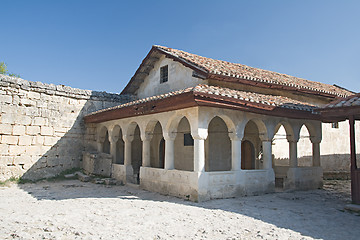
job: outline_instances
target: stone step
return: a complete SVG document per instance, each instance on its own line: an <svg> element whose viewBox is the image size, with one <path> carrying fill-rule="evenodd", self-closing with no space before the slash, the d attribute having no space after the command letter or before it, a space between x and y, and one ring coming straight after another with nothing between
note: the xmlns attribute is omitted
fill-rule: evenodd
<svg viewBox="0 0 360 240"><path fill-rule="evenodd" d="M76 172L76 176L77 175L79 180L83 182L89 182L91 179L91 177L81 172Z"/></svg>

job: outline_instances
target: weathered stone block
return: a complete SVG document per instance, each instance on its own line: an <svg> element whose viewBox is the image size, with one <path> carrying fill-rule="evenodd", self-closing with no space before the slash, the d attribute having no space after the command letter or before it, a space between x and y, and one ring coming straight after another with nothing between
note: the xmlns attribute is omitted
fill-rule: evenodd
<svg viewBox="0 0 360 240"><path fill-rule="evenodd" d="M41 146L26 146L25 148L25 152L30 155L40 155L42 154L42 150Z"/></svg>
<svg viewBox="0 0 360 240"><path fill-rule="evenodd" d="M12 96L6 95L0 95L0 103L10 103L8 104L12 103Z"/></svg>
<svg viewBox="0 0 360 240"><path fill-rule="evenodd" d="M20 100L20 104L27 107L36 106L36 102L32 100L25 98L21 98Z"/></svg>
<svg viewBox="0 0 360 240"><path fill-rule="evenodd" d="M16 105L18 105L20 102L20 97L17 95L13 95L13 102L12 103Z"/></svg>
<svg viewBox="0 0 360 240"><path fill-rule="evenodd" d="M44 143L44 136L33 136L32 139L32 145L43 145Z"/></svg>
<svg viewBox="0 0 360 240"><path fill-rule="evenodd" d="M26 126L26 134L31 135L36 135L40 133L40 127L38 126Z"/></svg>
<svg viewBox="0 0 360 240"><path fill-rule="evenodd" d="M35 117L32 122L32 125L35 126L44 126L48 124L48 119L41 117Z"/></svg>
<svg viewBox="0 0 360 240"><path fill-rule="evenodd" d="M15 120L17 116L15 114L9 113L4 113L6 114L2 114L1 118L1 122L4 124L14 124L15 122Z"/></svg>
<svg viewBox="0 0 360 240"><path fill-rule="evenodd" d="M2 135L1 139L1 143L5 143L10 145L14 145L18 144L19 137L17 136L6 135Z"/></svg>
<svg viewBox="0 0 360 240"><path fill-rule="evenodd" d="M22 115L18 115L15 120L15 124L24 125L30 125L31 123L31 118L30 116Z"/></svg>
<svg viewBox="0 0 360 240"><path fill-rule="evenodd" d="M51 167L58 166L60 162L60 159L56 157L49 157L51 158L47 158L47 166Z"/></svg>
<svg viewBox="0 0 360 240"><path fill-rule="evenodd" d="M51 127L41 126L41 130L40 134L44 136L50 136L54 135L54 129Z"/></svg>
<svg viewBox="0 0 360 240"><path fill-rule="evenodd" d="M1 143L0 146L0 153L1 155L5 155L8 154L9 145L4 143Z"/></svg>
<svg viewBox="0 0 360 240"><path fill-rule="evenodd" d="M56 142L60 139L56 137L45 136L44 145L47 146L51 146L55 144L56 144Z"/></svg>
<svg viewBox="0 0 360 240"><path fill-rule="evenodd" d="M38 100L37 102L36 100L36 106L39 108L47 108L48 104L47 102L42 100Z"/></svg>
<svg viewBox="0 0 360 240"><path fill-rule="evenodd" d="M40 93L31 91L29 92L28 93L28 98L31 99L40 99Z"/></svg>
<svg viewBox="0 0 360 240"><path fill-rule="evenodd" d="M25 151L25 147L23 146L14 145L10 145L9 148L9 154L12 155L16 155L16 156L24 153Z"/></svg>
<svg viewBox="0 0 360 240"><path fill-rule="evenodd" d="M12 132L12 125L8 124L0 124L0 134L11 134Z"/></svg>
<svg viewBox="0 0 360 240"><path fill-rule="evenodd" d="M25 126L19 125L14 125L13 127L12 134L15 135L19 136L20 134L21 136L25 135Z"/></svg>
<svg viewBox="0 0 360 240"><path fill-rule="evenodd" d="M1 112L4 113L14 113L12 112L17 111L15 110L16 108L14 106L10 105L2 105L1 108Z"/></svg>
<svg viewBox="0 0 360 240"><path fill-rule="evenodd" d="M41 113L40 109L34 106L35 107L26 107L25 110L25 114L26 116L37 117L41 115Z"/></svg>
<svg viewBox="0 0 360 240"><path fill-rule="evenodd" d="M32 138L34 137L28 136L19 136L19 145L22 146L30 146L32 143Z"/></svg>
<svg viewBox="0 0 360 240"><path fill-rule="evenodd" d="M32 163L31 157L27 155L19 155L21 156L17 156L14 158L14 162L17 166L17 164L24 164L31 165Z"/></svg>

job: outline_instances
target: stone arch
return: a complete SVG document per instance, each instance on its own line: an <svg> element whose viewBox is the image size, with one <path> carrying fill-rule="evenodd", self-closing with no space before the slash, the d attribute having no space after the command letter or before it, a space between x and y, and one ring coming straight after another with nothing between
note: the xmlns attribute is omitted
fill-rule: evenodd
<svg viewBox="0 0 360 240"><path fill-rule="evenodd" d="M297 146L298 160L298 166L301 167L309 167L313 166L313 152L311 140L311 135L308 127L304 124L302 126L300 130L299 139Z"/></svg>
<svg viewBox="0 0 360 240"><path fill-rule="evenodd" d="M194 167L194 142L191 133L191 126L189 121L186 116L182 116L179 120L179 118L173 119L173 124L177 122L177 126L173 125L173 130L176 135L174 142L174 165L175 169L179 170L188 171L193 171Z"/></svg>
<svg viewBox="0 0 360 240"><path fill-rule="evenodd" d="M133 121L128 124L127 125L124 130L125 130L124 133L125 131L125 135L130 137L134 136L134 133L137 126L141 132L140 125L138 122L134 121Z"/></svg>
<svg viewBox="0 0 360 240"><path fill-rule="evenodd" d="M133 121L134 122L129 123L126 130L126 138L128 138L131 142L131 165L133 169L133 177L134 183L140 184L140 168L142 165L142 147L141 132L139 124L137 122Z"/></svg>
<svg viewBox="0 0 360 240"><path fill-rule="evenodd" d="M262 163L262 140L267 138L267 129L265 124L262 120L258 119L251 119L247 121L247 122L243 130L243 136L241 148L241 153L242 159L241 168L244 170L248 170L259 169L263 168Z"/></svg>
<svg viewBox="0 0 360 240"><path fill-rule="evenodd" d="M231 142L229 137L229 133L228 126L224 120L220 116L216 116L212 118L208 125L208 136L205 142L205 171L231 171ZM236 126L231 126L234 128Z"/></svg>
<svg viewBox="0 0 360 240"><path fill-rule="evenodd" d="M124 147L125 147L123 139L123 132L121 126L117 125L115 125L112 130L112 138L116 148L115 155L113 158L114 163L119 164L124 164Z"/></svg>
<svg viewBox="0 0 360 240"><path fill-rule="evenodd" d="M289 145L288 141L290 140L294 140L295 139L295 135L294 130L290 123L286 121L279 121L276 126L275 128L275 132L274 136L272 140L273 144L272 148L273 160L273 166L274 168L279 167L288 167L289 165ZM275 172L276 174L276 170L275 168Z"/></svg>
<svg viewBox="0 0 360 240"><path fill-rule="evenodd" d="M163 130L169 133L176 133L180 122L184 118L188 121L190 129L190 133L191 132L192 128L189 116L188 116L184 114L176 114L170 118L167 124L165 129Z"/></svg>
<svg viewBox="0 0 360 240"><path fill-rule="evenodd" d="M163 132L161 123L159 121L155 121L155 126L153 123L151 127L152 129L150 133L150 128L146 130L148 134L151 136L150 145L150 167L159 168L164 168L165 158L165 146Z"/></svg>
<svg viewBox="0 0 360 240"><path fill-rule="evenodd" d="M225 124L227 128L229 133L232 133L236 131L236 126L232 118L227 115L223 114L214 114L206 117L206 126L209 126L210 122L216 117L221 119Z"/></svg>
<svg viewBox="0 0 360 240"><path fill-rule="evenodd" d="M250 118L252 119L248 119L243 130L244 131L243 134L245 134L245 129L249 122L251 122L255 124L258 130L259 136L259 138L264 139L262 138L266 139L268 136L268 132L266 124L260 119L256 118Z"/></svg>
<svg viewBox="0 0 360 240"><path fill-rule="evenodd" d="M99 131L98 134L98 140L100 144L100 148L99 151L102 152L110 154L110 147L109 132L107 128L108 127L102 126Z"/></svg>

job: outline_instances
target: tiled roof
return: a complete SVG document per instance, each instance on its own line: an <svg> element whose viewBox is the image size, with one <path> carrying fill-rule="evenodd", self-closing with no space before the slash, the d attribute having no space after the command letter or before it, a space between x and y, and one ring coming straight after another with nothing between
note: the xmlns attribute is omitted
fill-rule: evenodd
<svg viewBox="0 0 360 240"><path fill-rule="evenodd" d="M341 97L346 97L354 93L342 88L332 85L311 81L304 79L295 77L288 75L252 67L241 64L228 62L204 57L183 51L156 45L152 47L180 59L190 65L196 67L209 74L215 74L213 75L228 77L242 79L258 82L286 86L301 90L305 90L333 95Z"/></svg>
<svg viewBox="0 0 360 240"><path fill-rule="evenodd" d="M220 87L216 86L212 86L204 84L199 84L197 86L171 92L168 93L137 100L113 107L97 111L90 114L87 116L98 114L102 112L110 111L116 109L127 107L161 99L168 98L174 96L192 92L196 96L204 96L210 98L219 98L230 99L245 103L256 103L260 105L291 109L312 112L316 107L306 102L303 102L285 97L281 96L262 94L253 92L249 92Z"/></svg>
<svg viewBox="0 0 360 240"><path fill-rule="evenodd" d="M343 99L336 100L324 106L323 109L335 108L346 107L360 106L360 93L358 93Z"/></svg>

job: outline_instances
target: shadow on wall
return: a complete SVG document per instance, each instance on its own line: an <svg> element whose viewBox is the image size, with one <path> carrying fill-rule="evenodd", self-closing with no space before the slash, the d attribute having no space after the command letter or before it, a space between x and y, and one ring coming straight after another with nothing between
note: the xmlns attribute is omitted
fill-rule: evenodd
<svg viewBox="0 0 360 240"><path fill-rule="evenodd" d="M39 143L41 146L37 145L28 147L33 148L32 157L34 160L30 168L23 174L22 178L32 180L47 178L55 176L64 171L69 169L81 167L82 157L85 150L85 132L90 130L94 131L93 133L87 134L87 136L95 136L95 129L94 128L86 129L83 117L88 114L97 110L110 107L121 104L119 101L102 100L97 98L99 93L95 92L96 96L94 101L92 95L89 100L79 100L81 101L87 101L79 105L70 103L78 101L75 99L65 99L69 103L68 106L60 104L59 111L53 112L49 118L49 125L50 129L53 129L52 136L34 136L40 138ZM72 127L62 127L66 125ZM90 146L90 150L95 150Z"/></svg>
<svg viewBox="0 0 360 240"><path fill-rule="evenodd" d="M55 116L49 119L49 126L52 126L54 130L53 136L44 136L44 140L39 136L35 136L35 138L39 137L41 142L44 141L43 145L39 149L39 146L32 146L34 150L34 154L38 154L43 149L49 148L46 152L39 156L37 161L23 174L22 178L32 180L52 177L60 173L65 170L73 168L78 168L81 166L82 154L85 149L84 138L86 129L83 119L85 115L94 111L98 110L92 100L87 100L86 102L79 112L75 119L63 115L73 115L77 113L70 107L60 106L59 116ZM73 121L72 125L69 129L64 127L63 131L61 126L63 122L70 122ZM64 112L68 110L71 112Z"/></svg>

